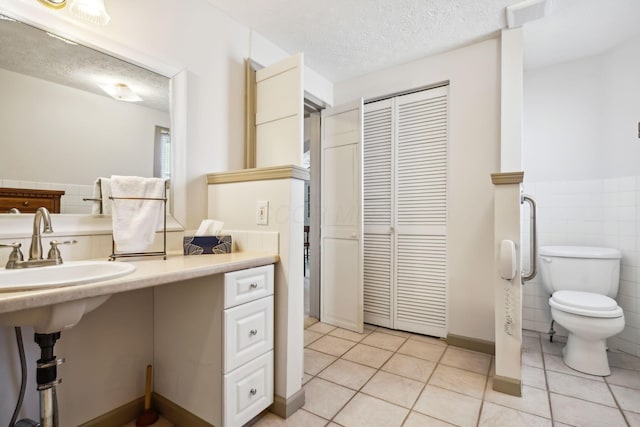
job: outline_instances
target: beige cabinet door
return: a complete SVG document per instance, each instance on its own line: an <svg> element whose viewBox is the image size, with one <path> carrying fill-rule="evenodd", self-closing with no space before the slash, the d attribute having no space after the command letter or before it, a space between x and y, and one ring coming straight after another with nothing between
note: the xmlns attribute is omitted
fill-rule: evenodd
<svg viewBox="0 0 640 427"><path fill-rule="evenodd" d="M303 55L299 53L267 67L261 69L256 72L256 167L260 168L265 167L287 165L302 165L304 105L303 74Z"/></svg>
<svg viewBox="0 0 640 427"><path fill-rule="evenodd" d="M363 333L363 265L362 228L363 224L362 211L362 99L353 103L327 109L322 111L321 164L321 294L321 321L357 332Z"/></svg>

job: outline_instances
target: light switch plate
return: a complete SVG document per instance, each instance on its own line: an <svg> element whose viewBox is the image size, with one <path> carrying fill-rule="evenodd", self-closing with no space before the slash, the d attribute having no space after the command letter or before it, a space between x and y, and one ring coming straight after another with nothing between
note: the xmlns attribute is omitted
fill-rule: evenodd
<svg viewBox="0 0 640 427"><path fill-rule="evenodd" d="M256 201L256 224L261 225L268 225L268 215L269 207L268 209L269 201Z"/></svg>

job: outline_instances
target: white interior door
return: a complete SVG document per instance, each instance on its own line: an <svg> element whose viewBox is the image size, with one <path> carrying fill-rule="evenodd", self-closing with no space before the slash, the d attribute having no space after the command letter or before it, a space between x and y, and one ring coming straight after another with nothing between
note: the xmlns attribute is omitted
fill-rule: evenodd
<svg viewBox="0 0 640 427"><path fill-rule="evenodd" d="M303 54L299 53L267 67L256 71L256 167L260 168L265 167L287 165L302 165L303 138L304 124Z"/></svg>
<svg viewBox="0 0 640 427"><path fill-rule="evenodd" d="M396 118L397 122L395 170L396 219L395 232L396 255L395 266L396 273L395 328L440 337L446 336L447 306L447 231L448 109L448 87L442 87L403 96L396 98Z"/></svg>
<svg viewBox="0 0 640 427"><path fill-rule="evenodd" d="M394 207L393 202L395 145L394 140L395 129L393 117L393 98L364 105L363 153L364 161L363 181L364 207L364 321L376 325L393 328L395 301L395 277L393 265L394 257Z"/></svg>
<svg viewBox="0 0 640 427"><path fill-rule="evenodd" d="M321 294L321 321L330 324L361 333L364 325L363 293L362 186L362 142L363 116L362 99L349 104L322 110L321 164Z"/></svg>

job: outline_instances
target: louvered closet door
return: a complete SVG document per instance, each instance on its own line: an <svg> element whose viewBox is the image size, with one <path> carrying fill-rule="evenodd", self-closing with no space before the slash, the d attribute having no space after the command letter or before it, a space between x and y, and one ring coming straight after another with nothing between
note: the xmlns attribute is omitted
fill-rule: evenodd
<svg viewBox="0 0 640 427"><path fill-rule="evenodd" d="M437 336L446 336L447 302L446 260L447 188L447 141L448 127L447 86L396 98L396 157L395 161L396 187L395 263L396 269L395 300L395 328Z"/></svg>
<svg viewBox="0 0 640 427"><path fill-rule="evenodd" d="M447 303L446 236L447 204L447 86L366 104L364 118L364 186L364 299L365 321L377 325L437 336L446 336Z"/></svg>
<svg viewBox="0 0 640 427"><path fill-rule="evenodd" d="M392 200L393 178L392 174L393 154L393 100L389 99L365 105L364 114L364 137L363 141L364 161L363 168L364 220L364 322L387 327L393 327L393 275Z"/></svg>

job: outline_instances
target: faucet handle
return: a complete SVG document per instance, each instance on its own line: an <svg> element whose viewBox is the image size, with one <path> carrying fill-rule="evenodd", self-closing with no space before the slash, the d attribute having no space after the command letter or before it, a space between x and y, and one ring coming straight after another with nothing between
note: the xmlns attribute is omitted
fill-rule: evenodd
<svg viewBox="0 0 640 427"><path fill-rule="evenodd" d="M50 243L51 247L48 253L47 259L52 259L56 261L56 264L62 264L63 262L60 252L58 248L59 245L68 245L77 243L77 240L68 240L62 241L52 240Z"/></svg>
<svg viewBox="0 0 640 427"><path fill-rule="evenodd" d="M0 247L6 247L13 248L9 256L6 266L8 269L13 267L16 263L24 260L23 254L20 248L21 248L22 244L17 242L6 244L8 243L0 243Z"/></svg>

